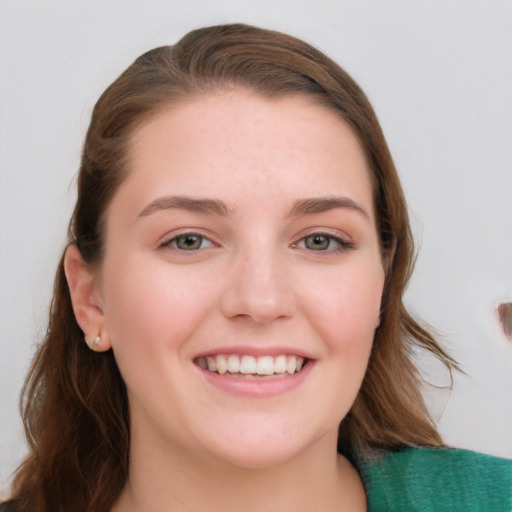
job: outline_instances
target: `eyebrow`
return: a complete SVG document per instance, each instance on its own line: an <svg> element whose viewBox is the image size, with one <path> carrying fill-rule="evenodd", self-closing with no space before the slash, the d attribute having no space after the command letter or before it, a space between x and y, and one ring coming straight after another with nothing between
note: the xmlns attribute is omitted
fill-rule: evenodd
<svg viewBox="0 0 512 512"><path fill-rule="evenodd" d="M179 209L193 212L204 213L213 213L226 218L230 212L226 204L221 200L196 198L185 196L165 196L156 199L148 205L139 213L138 218L148 216L156 212L166 210Z"/></svg>
<svg viewBox="0 0 512 512"><path fill-rule="evenodd" d="M200 213L212 213L224 217L228 217L233 212L224 202L219 200L206 198L197 198L186 196L164 196L156 199L149 204L139 213L138 218L145 217L160 211L177 209ZM365 218L370 219L369 215L360 205L350 198L337 196L326 196L328 197L308 198L302 199L295 202L290 211L289 217L322 213L334 209L339 208L352 210L362 214Z"/></svg>
<svg viewBox="0 0 512 512"><path fill-rule="evenodd" d="M352 210L362 214L365 218L370 219L369 215L362 206L361 206L353 200L347 197L333 196L327 196L329 197L310 198L302 199L296 202L292 207L290 216L292 217L304 215L322 213L333 209L340 208Z"/></svg>

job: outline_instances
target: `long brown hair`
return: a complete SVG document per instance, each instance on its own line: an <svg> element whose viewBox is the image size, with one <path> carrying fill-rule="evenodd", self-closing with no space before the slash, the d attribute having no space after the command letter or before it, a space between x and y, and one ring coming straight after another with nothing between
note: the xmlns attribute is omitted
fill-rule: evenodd
<svg viewBox="0 0 512 512"><path fill-rule="evenodd" d="M164 106L226 87L241 87L263 97L303 94L333 110L350 126L363 148L372 180L376 215L383 257L388 267L381 313L381 323L377 330L367 372L356 401L340 426L338 448L340 452L360 452L369 448L393 449L409 445L442 446L442 441L430 420L422 399L417 371L410 359L410 353L415 345L430 351L451 369L454 363L429 333L408 314L402 303L402 296L412 269L414 252L406 205L395 168L376 116L364 93L348 74L324 54L298 39L279 33L239 24L206 28L190 32L175 45L157 48L142 55L105 91L96 104L84 144L78 180L78 198L69 229L69 244L76 244L85 262L94 265L101 262L104 243L104 213L126 173L130 137L137 126ZM130 433L127 394L112 352L96 353L88 349L75 319L61 260L58 268L47 333L36 355L25 384L22 407L30 453L18 470L13 485L13 496L22 511L40 512L109 510L125 484L128 475Z"/></svg>

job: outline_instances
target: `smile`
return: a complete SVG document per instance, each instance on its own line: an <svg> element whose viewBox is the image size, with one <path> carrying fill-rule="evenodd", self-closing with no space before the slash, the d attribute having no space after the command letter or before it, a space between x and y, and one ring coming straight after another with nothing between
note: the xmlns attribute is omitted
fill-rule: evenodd
<svg viewBox="0 0 512 512"><path fill-rule="evenodd" d="M239 376L239 377L278 376L292 375L299 372L307 361L304 357L292 355L263 356L257 357L251 355L223 354L219 355L200 357L195 360L196 364L203 368L220 375Z"/></svg>

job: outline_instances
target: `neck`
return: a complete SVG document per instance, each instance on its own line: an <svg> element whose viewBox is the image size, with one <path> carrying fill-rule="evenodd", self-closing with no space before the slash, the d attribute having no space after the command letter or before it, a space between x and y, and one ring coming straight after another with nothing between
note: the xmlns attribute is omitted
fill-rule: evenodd
<svg viewBox="0 0 512 512"><path fill-rule="evenodd" d="M366 511L366 499L359 475L347 460L336 453L336 438L332 438L323 440L322 445L310 447L294 459L275 466L255 469L236 466L200 455L169 452L151 443L132 443L129 478L126 486L111 512L131 512L137 510L152 512L197 512L201 511L218 512L229 510L280 512L287 510L298 512L308 512L312 510L333 511Z"/></svg>

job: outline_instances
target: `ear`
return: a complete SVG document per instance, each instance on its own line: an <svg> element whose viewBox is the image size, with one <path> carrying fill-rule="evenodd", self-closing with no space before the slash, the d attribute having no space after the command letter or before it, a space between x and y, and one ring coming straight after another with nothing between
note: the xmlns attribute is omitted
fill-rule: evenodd
<svg viewBox="0 0 512 512"><path fill-rule="evenodd" d="M396 239L394 239L390 245L382 250L382 265L384 272L384 284L383 295L385 290L389 280L392 279L391 273L395 255L396 251ZM377 329L380 326L383 306L382 307L383 296L381 298L381 305L375 328Z"/></svg>
<svg viewBox="0 0 512 512"><path fill-rule="evenodd" d="M64 258L64 269L70 293L72 305L77 323L85 334L85 340L91 349L97 351L105 351L111 348L111 343L107 332L105 328L105 321L101 298L97 284L97 276L91 267L85 263L76 245L70 244L66 250Z"/></svg>
<svg viewBox="0 0 512 512"><path fill-rule="evenodd" d="M393 263L396 251L396 239L394 238L392 242L388 245L390 246L383 249L382 256L383 267L386 277L390 273Z"/></svg>

